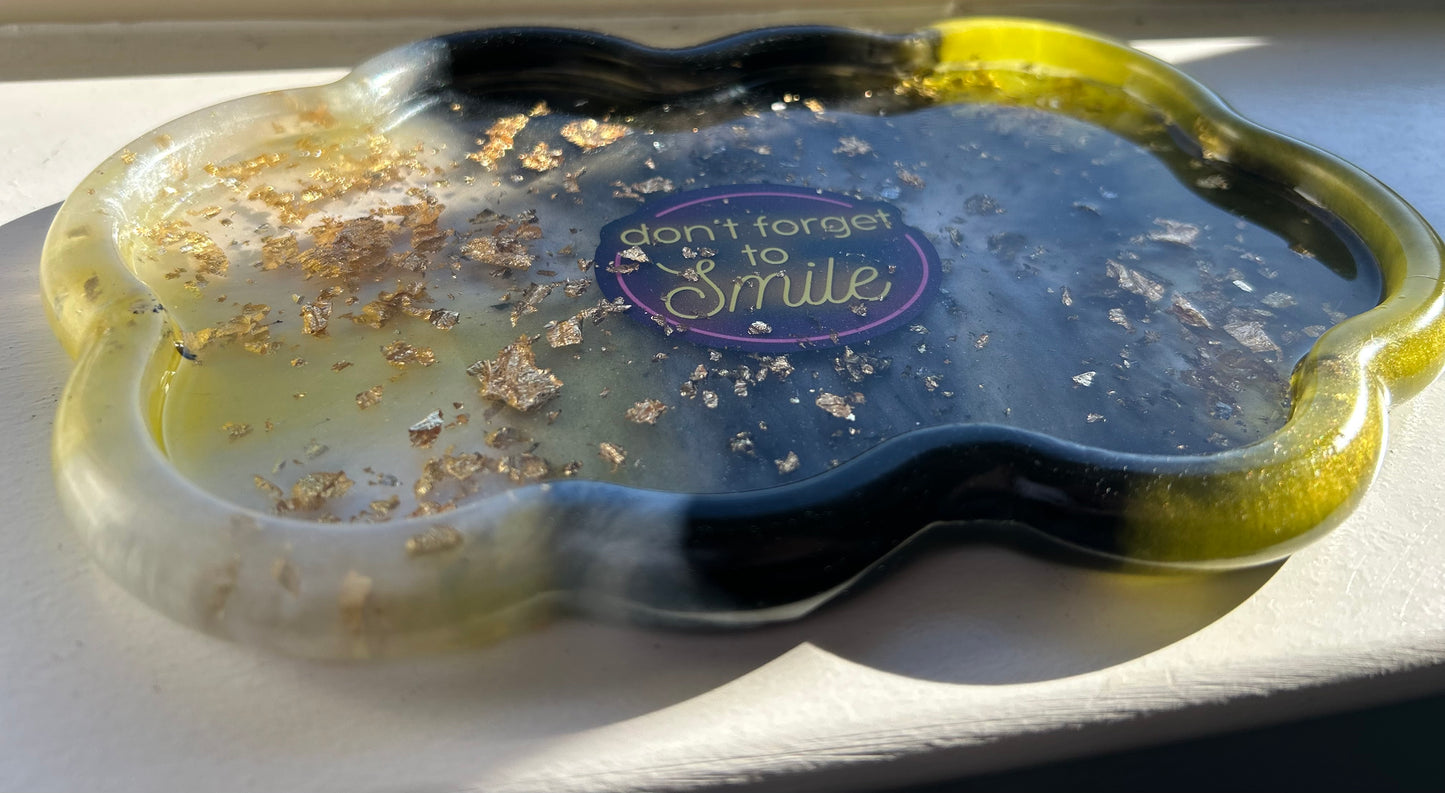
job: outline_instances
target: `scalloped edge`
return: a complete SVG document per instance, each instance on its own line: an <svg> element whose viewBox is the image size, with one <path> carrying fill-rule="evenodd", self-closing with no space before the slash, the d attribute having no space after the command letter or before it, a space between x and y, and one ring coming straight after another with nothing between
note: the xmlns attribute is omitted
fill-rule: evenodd
<svg viewBox="0 0 1445 793"><path fill-rule="evenodd" d="M345 530L241 509L197 488L169 464L149 428L159 383L175 361L169 324L147 288L133 278L116 243L126 199L159 185L160 162L169 158L200 168L203 151L177 143L152 151L128 169L152 179L121 178L113 158L86 179L61 209L46 242L41 276L49 320L77 364L57 414L54 450L57 484L65 508L107 571L135 594L173 617L211 632L310 656L371 656L474 644L532 623L549 602L676 623L755 624L801 616L841 591L935 520L980 518L1038 524L1069 518L1080 526L1054 537L1098 556L1167 567L1234 567L1278 559L1337 524L1360 499L1383 454L1389 402L1413 394L1433 379L1445 361L1445 287L1440 240L1417 213L1376 180L1331 155L1256 126L1174 67L1120 44L1073 28L1028 20L985 18L946 21L912 36L888 37L820 29L773 29L738 35L686 50L656 50L615 39L566 31L494 31L493 36L545 34L615 53L675 61L761 51L798 36L831 35L916 53L934 50L933 74L1028 66L1118 89L1186 131L1211 156L1288 185L1353 228L1380 262L1386 291L1379 306L1335 326L1321 337L1294 372L1292 415L1281 429L1253 446L1193 457L1118 455L1025 432L985 426L943 427L897 437L828 474L769 491L713 496L662 493L587 482L534 486L466 505L445 517L484 553L459 552L444 560L409 560L401 551L406 539L437 522L423 517ZM775 530L812 505L837 521L827 526L856 539L879 534L839 491L885 492L899 524L918 523L863 542L833 579L805 578L799 586L742 591L726 580L731 573L697 565L694 550L712 540L726 560L731 536ZM448 68L455 37L419 42L372 59L336 84L239 99L177 120L155 131L180 140L226 138L298 106L323 102L361 117L384 118L426 76ZM1020 497L1009 514L980 516L936 493L948 479L1001 467L1048 496ZM300 596L284 592L271 575L278 559L295 566L306 586ZM101 277L103 301L86 302L74 290L88 270Z"/></svg>

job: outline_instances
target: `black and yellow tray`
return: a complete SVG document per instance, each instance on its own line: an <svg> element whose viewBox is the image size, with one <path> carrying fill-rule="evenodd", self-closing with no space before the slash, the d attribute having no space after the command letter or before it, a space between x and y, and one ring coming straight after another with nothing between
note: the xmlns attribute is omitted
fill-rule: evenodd
<svg viewBox="0 0 1445 793"><path fill-rule="evenodd" d="M172 616L216 633L312 656L377 655L473 643L500 634L543 602L676 624L755 624L805 615L923 532L1017 531L1107 560L1159 568L1227 568L1278 559L1337 524L1359 499L1383 453L1388 405L1427 385L1443 363L1441 242L1417 214L1381 184L1335 157L1254 126L1172 66L1076 29L1013 19L972 19L896 37L820 27L760 30L683 50L658 50L595 34L551 29L486 30L423 41L371 60L337 84L240 99L169 123L107 160L64 204L47 242L41 276L53 327L78 362L57 419L54 462L61 499L103 566L129 589Z"/></svg>

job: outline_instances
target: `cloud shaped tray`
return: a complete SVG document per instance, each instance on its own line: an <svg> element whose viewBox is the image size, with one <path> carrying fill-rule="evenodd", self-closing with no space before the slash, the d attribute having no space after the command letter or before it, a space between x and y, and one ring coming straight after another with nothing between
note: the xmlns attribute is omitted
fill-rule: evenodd
<svg viewBox="0 0 1445 793"><path fill-rule="evenodd" d="M416 43L373 59L336 84L240 99L169 123L110 158L64 203L47 240L41 274L51 324L78 362L57 416L54 453L59 496L104 568L131 591L173 617L216 633L309 656L370 656L472 644L529 622L548 604L677 624L756 624L805 615L921 533L1006 528L1110 560L1157 567L1224 568L1278 559L1337 524L1359 499L1384 450L1387 405L1427 385L1442 365L1441 242L1390 190L1337 158L1254 126L1170 65L1079 30L1022 20L974 18L895 37L819 27L759 30L684 50L660 50L585 32L538 29L474 31Z"/></svg>

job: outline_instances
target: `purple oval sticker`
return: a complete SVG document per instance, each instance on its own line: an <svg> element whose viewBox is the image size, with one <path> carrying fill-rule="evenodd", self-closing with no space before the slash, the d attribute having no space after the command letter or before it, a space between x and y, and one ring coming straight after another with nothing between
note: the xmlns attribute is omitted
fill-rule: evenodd
<svg viewBox="0 0 1445 793"><path fill-rule="evenodd" d="M596 257L599 286L608 298L621 298L636 309L628 314L664 332L687 331L691 341L716 347L777 352L793 347L825 347L857 342L893 330L915 315L937 288L938 254L919 230L906 226L898 209L888 204L797 187L770 185L736 185L683 192L648 204L643 210L605 225Z"/></svg>

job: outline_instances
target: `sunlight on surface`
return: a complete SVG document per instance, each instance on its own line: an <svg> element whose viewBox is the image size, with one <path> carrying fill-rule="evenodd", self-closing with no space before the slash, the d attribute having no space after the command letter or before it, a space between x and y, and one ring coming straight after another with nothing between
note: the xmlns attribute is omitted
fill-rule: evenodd
<svg viewBox="0 0 1445 793"><path fill-rule="evenodd" d="M1266 46L1271 42L1268 37L1225 37L1158 39L1136 39L1129 42L1131 46L1169 62L1178 64L1192 62Z"/></svg>

